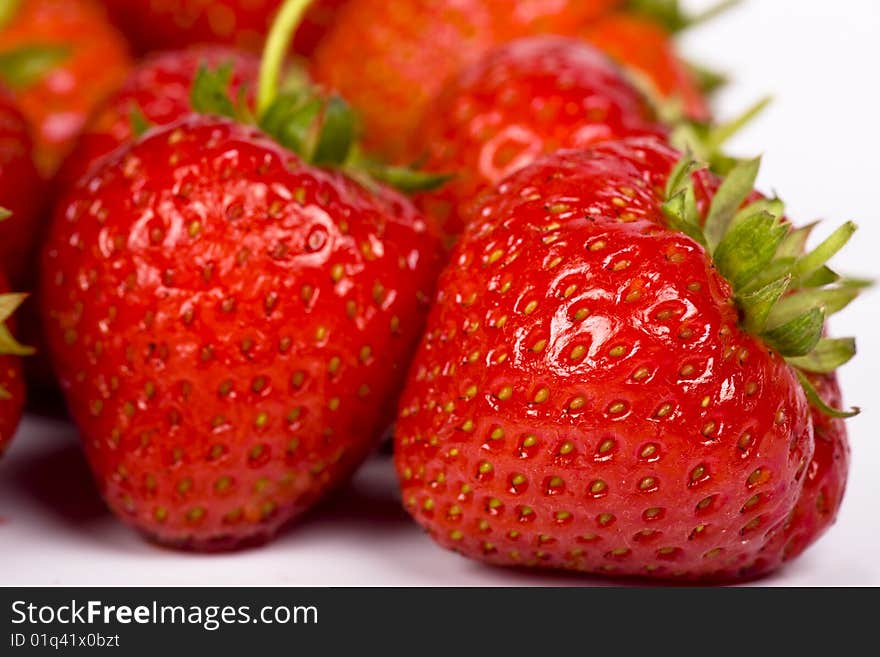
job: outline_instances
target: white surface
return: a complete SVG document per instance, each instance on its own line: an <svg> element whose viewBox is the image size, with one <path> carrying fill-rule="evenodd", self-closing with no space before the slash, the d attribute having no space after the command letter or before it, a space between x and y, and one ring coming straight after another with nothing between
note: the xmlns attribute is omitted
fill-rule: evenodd
<svg viewBox="0 0 880 657"><path fill-rule="evenodd" d="M264 548L221 556L180 554L152 546L114 520L96 496L70 426L45 419L28 418L0 469L0 585L28 584L157 585L187 584L358 585L585 585L602 581L562 575L529 574L485 567L439 549L410 522L398 504L389 459L377 458L364 467L351 487ZM720 97L720 115L729 116L770 91L777 100L771 109L732 144L738 153L765 153L760 185L785 197L791 214L801 222L823 217L832 225L854 218L862 228L848 250L846 271L880 279L880 137L876 67L880 59L880 4L874 0L750 0L744 7L686 37L687 54L730 72L736 82ZM880 585L880 441L872 429L880 412L880 294L875 291L834 320L834 333L859 336L860 357L841 372L848 401L866 410L849 424L854 457L848 493L838 523L822 541L780 573L760 583L770 585ZM715 2L688 2L695 9Z"/></svg>

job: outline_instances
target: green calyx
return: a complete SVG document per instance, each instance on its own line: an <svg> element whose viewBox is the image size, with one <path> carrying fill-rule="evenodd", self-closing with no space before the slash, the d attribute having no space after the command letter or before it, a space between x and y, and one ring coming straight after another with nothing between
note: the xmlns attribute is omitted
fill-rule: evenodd
<svg viewBox="0 0 880 657"><path fill-rule="evenodd" d="M13 336L5 323L24 301L28 295L23 293L8 293L6 294L0 294L0 354L20 356L28 356L35 353L34 348L22 345Z"/></svg>
<svg viewBox="0 0 880 657"><path fill-rule="evenodd" d="M710 96L726 86L729 82L729 78L726 74L712 69L700 64L691 61L686 64L696 80L699 88L705 96Z"/></svg>
<svg viewBox="0 0 880 657"><path fill-rule="evenodd" d="M35 351L32 347L24 346L18 342L7 327L6 322L25 300L28 295L23 293L0 294L0 354L22 356L32 355ZM0 222L8 219L13 214L7 209L0 206ZM0 387L0 399L7 392Z"/></svg>
<svg viewBox="0 0 880 657"><path fill-rule="evenodd" d="M448 176L425 173L403 167L389 167L373 161L364 156L359 146L359 121L353 109L339 96L322 94L296 71L285 73L284 66L289 44L309 4L310 0L288 0L281 6L268 37L261 65L255 115L250 109L244 89L233 100L228 93L233 71L231 65L222 65L213 70L202 67L196 76L191 93L191 103L196 112L224 116L240 122L257 126L280 144L315 166L341 169L367 184L376 181L386 183L404 192L427 191L438 187L448 180Z"/></svg>
<svg viewBox="0 0 880 657"><path fill-rule="evenodd" d="M836 417L849 417L859 412L833 409L814 401L819 397L804 373L831 373L856 355L855 342L852 338L834 339L823 337L827 317L847 307L869 283L862 280L843 278L828 267L827 262L844 247L857 229L852 222L845 223L811 251L804 250L815 223L798 229L784 219L784 204L777 198L750 201L760 164L759 159L740 162L733 165L714 197L704 222L698 209L692 173L706 166L687 155L676 166L669 178L663 209L670 227L687 234L706 248L719 272L730 282L740 312L742 329L757 336L778 353L795 369L808 397L820 410Z"/></svg>
<svg viewBox="0 0 880 657"><path fill-rule="evenodd" d="M13 90L23 89L39 81L50 71L62 63L70 55L68 47L53 45L43 45L35 44L0 52L0 81Z"/></svg>
<svg viewBox="0 0 880 657"><path fill-rule="evenodd" d="M722 0L713 6L697 14L690 14L682 9L680 0L629 0L626 6L627 10L647 15L661 24L671 33L676 33L711 20L737 5L741 4L742 0Z"/></svg>
<svg viewBox="0 0 880 657"><path fill-rule="evenodd" d="M673 126L670 136L670 142L683 152L690 152L700 161L707 162L713 172L723 175L728 174L739 161L725 154L724 148L728 141L746 127L766 109L772 101L769 96L761 99L732 119L718 124L698 122L673 114L660 115L667 123Z"/></svg>
<svg viewBox="0 0 880 657"><path fill-rule="evenodd" d="M135 104L131 109L129 113L129 121L132 132L135 137L139 138L154 126L144 114L140 106Z"/></svg>

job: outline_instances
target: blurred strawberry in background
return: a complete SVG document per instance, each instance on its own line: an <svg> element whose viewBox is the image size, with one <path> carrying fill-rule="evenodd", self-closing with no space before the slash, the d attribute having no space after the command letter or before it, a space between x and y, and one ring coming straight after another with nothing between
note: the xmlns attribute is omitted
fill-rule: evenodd
<svg viewBox="0 0 880 657"><path fill-rule="evenodd" d="M109 24L101 7L90 0L7 0L0 12L0 81L10 88L19 107L31 126L35 145L35 161L43 177L50 177L72 147L79 132L92 110L121 83L130 66L127 46L122 36Z"/></svg>
<svg viewBox="0 0 880 657"><path fill-rule="evenodd" d="M277 9L281 4L279 0L103 0L114 20L126 33L139 50L146 51L184 47L195 44L226 44L250 50L259 50ZM300 28L294 43L294 49L301 54L310 54L334 19L336 10L348 0L315 0Z"/></svg>
<svg viewBox="0 0 880 657"><path fill-rule="evenodd" d="M119 90L104 102L84 131L75 150L62 166L56 179L56 190L61 194L116 148L134 139L138 132L150 127L169 124L192 112L191 96L193 84L201 68L212 69L225 68L229 79L229 90L234 98L242 91L248 94L255 87L259 63L258 57L250 53L222 46L203 46L183 50L158 53L148 56L131 71Z"/></svg>
<svg viewBox="0 0 880 657"><path fill-rule="evenodd" d="M336 90L359 111L364 122L366 146L392 159L407 158L406 145L419 126L424 112L449 78L492 48L516 38L543 33L574 35L589 21L620 4L620 0L534 0L512 3L507 0L456 0L442 4L431 0L350 0L340 11L336 21L314 53L312 73L316 81Z"/></svg>
<svg viewBox="0 0 880 657"><path fill-rule="evenodd" d="M662 99L679 103L682 111L692 119L703 121L710 120L711 114L705 92L701 87L698 74L679 56L669 30L656 20L646 15L635 12L616 12L603 17L585 27L582 34L585 39L625 66Z"/></svg>
<svg viewBox="0 0 880 657"><path fill-rule="evenodd" d="M26 121L9 93L0 86L0 204L6 209L0 217L0 260L3 272L17 284L21 281L27 267L27 257L31 250L41 204L43 184L31 159L32 140Z"/></svg>
<svg viewBox="0 0 880 657"><path fill-rule="evenodd" d="M425 169L435 172L454 172L454 177L440 189L420 194L420 205L441 227L450 243L463 229L468 208L479 200L480 193L541 155L565 148L584 148L599 141L637 135L666 135L647 99L633 86L618 67L600 51L577 39L551 36L540 36L517 40L494 50L463 71L431 105L411 150L425 158Z"/></svg>

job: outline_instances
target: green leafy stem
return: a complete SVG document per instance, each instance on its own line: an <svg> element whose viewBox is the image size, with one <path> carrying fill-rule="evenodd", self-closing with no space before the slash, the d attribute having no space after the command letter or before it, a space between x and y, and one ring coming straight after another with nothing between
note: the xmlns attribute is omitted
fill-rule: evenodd
<svg viewBox="0 0 880 657"><path fill-rule="evenodd" d="M629 10L647 15L656 20L672 33L676 33L711 20L734 7L741 4L743 0L723 0L703 11L696 14L691 14L682 9L680 0L629 0L627 6Z"/></svg>

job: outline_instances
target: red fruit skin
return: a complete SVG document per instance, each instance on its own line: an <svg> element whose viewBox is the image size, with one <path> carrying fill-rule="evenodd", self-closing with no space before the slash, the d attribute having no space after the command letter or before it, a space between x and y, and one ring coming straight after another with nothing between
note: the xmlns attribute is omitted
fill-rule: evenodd
<svg viewBox="0 0 880 657"><path fill-rule="evenodd" d="M6 354L0 354L0 458L5 453L15 433L20 422L26 396L25 386L22 371L21 359L17 356ZM11 291L10 285L4 274L0 271L0 295ZM16 328L14 318L10 318L5 321L8 328L14 333Z"/></svg>
<svg viewBox="0 0 880 657"><path fill-rule="evenodd" d="M256 52L261 49L281 0L103 0L115 22L123 29L141 52L181 48L196 44L224 44ZM294 43L294 51L306 55L311 52L335 17L336 10L348 0L315 0L297 32Z"/></svg>
<svg viewBox="0 0 880 657"><path fill-rule="evenodd" d="M778 533L769 549L765 551L766 569L772 569L799 556L803 551L818 540L835 522L846 490L850 459L850 450L845 421L839 418L833 418L813 408L811 414L814 428L815 450L806 474L802 491L796 507L787 521L782 532ZM808 375L811 381L822 399L834 408L844 407L836 375Z"/></svg>
<svg viewBox="0 0 880 657"><path fill-rule="evenodd" d="M701 581L725 581L757 576L774 566L765 554L797 503L813 451L813 430L805 395L788 365L756 338L741 332L729 284L719 276L700 244L665 227L660 207L661 187L679 154L655 140L605 142L588 151L561 151L515 173L484 200L478 221L469 226L440 279L435 304L400 403L395 459L406 507L438 543L470 557L500 565L525 565L594 573Z"/></svg>
<svg viewBox="0 0 880 657"><path fill-rule="evenodd" d="M0 29L0 52L36 45L59 45L69 49L69 55L39 81L15 92L16 101L30 124L35 142L35 158L38 169L45 178L51 177L63 159L72 148L79 133L90 114L101 101L116 89L128 73L131 63L124 39L109 23L100 7L89 0L24 0L13 15L12 20Z"/></svg>
<svg viewBox="0 0 880 657"><path fill-rule="evenodd" d="M437 239L411 204L388 189L375 195L343 175L311 168L257 131L219 118L194 117L147 135L88 180L59 208L44 252L41 303L51 354L72 414L81 431L91 468L108 504L124 520L162 543L197 549L228 548L266 539L344 480L372 449L390 422L409 358L420 334L436 271Z"/></svg>
<svg viewBox="0 0 880 657"><path fill-rule="evenodd" d="M294 38L293 47L294 52L307 57L311 56L328 31L334 24L342 7L351 0L315 0L310 6L302 22L298 28Z"/></svg>
<svg viewBox="0 0 880 657"><path fill-rule="evenodd" d="M132 113L138 111L153 126L164 126L181 119L193 112L190 98L193 81L201 66L213 68L223 65L231 65L232 73L229 92L234 99L242 87L253 90L258 76L259 59L254 55L223 46L207 46L152 54L135 66L118 91L104 102L83 132L73 153L66 159L55 180L56 191L69 189L82 177L97 168L106 157L122 145L130 143L135 137L132 124Z"/></svg>
<svg viewBox="0 0 880 657"><path fill-rule="evenodd" d="M28 256L31 252L37 228L43 185L31 158L32 142L27 123L8 92L0 87L0 206L12 212L11 216L0 222L0 260L3 272L15 282L16 286L21 283L27 272Z"/></svg>
<svg viewBox="0 0 880 657"><path fill-rule="evenodd" d="M26 395L26 391L22 371L21 359L16 356L8 355L0 355L0 389L6 392L0 395L0 458L4 454L16 432L21 419Z"/></svg>
<svg viewBox="0 0 880 657"><path fill-rule="evenodd" d="M405 151L429 105L451 77L494 47L520 37L543 33L574 34L588 21L620 4L620 0L529 0L512 3L507 0L453 0L441 3L430 0L350 0L339 12L336 22L314 52L311 69L315 81L337 91L360 112L365 128L365 145L390 159L405 159L412 154Z"/></svg>
<svg viewBox="0 0 880 657"><path fill-rule="evenodd" d="M606 15L588 24L582 34L586 40L603 51L631 71L645 79L662 98L681 101L684 114L694 120L705 121L711 120L711 112L707 99L690 67L678 54L673 37L660 25L649 18L626 12L619 12Z"/></svg>
<svg viewBox="0 0 880 657"><path fill-rule="evenodd" d="M455 177L440 189L419 196L419 204L426 213L440 223L446 236L453 238L460 234L470 205L477 204L479 193L493 186L512 172L530 163L538 156L564 148L583 148L599 141L637 135L666 136L667 130L657 123L653 110L645 99L601 52L575 39L550 36L538 36L515 41L494 50L464 71L429 109L415 152L426 152L425 170L452 173Z"/></svg>

